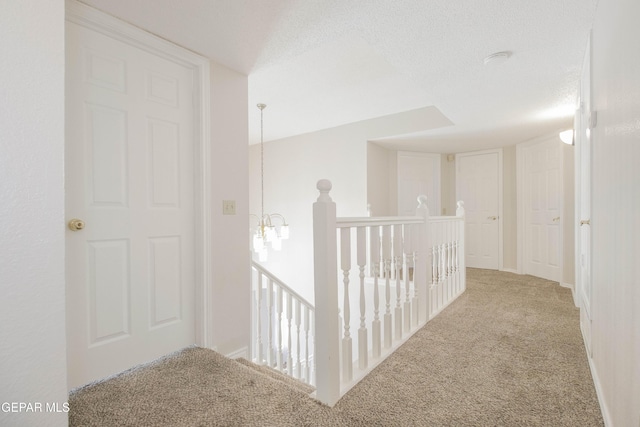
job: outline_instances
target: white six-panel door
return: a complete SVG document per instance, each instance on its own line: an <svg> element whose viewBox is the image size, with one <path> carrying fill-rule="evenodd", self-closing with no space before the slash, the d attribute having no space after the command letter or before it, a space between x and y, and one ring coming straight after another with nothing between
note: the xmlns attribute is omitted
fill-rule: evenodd
<svg viewBox="0 0 640 427"><path fill-rule="evenodd" d="M466 241L465 245L467 266L472 267L498 270L500 266L500 244L501 236L500 227L502 184L502 152L498 149L478 152L456 154L456 190L457 200L464 200L466 232Z"/></svg>
<svg viewBox="0 0 640 427"><path fill-rule="evenodd" d="M558 282L562 280L562 250L563 246L562 227L562 209L563 191L562 158L561 143L557 135L543 140L525 144L520 147L521 153L522 176L521 197L523 201L521 214L524 236L522 245L523 274L529 274Z"/></svg>
<svg viewBox="0 0 640 427"><path fill-rule="evenodd" d="M67 21L67 89L66 204L67 220L78 217L86 226L78 231L67 230L67 335L69 384L70 388L107 376L155 358L195 342L194 295L195 279L193 73L189 68Z"/></svg>

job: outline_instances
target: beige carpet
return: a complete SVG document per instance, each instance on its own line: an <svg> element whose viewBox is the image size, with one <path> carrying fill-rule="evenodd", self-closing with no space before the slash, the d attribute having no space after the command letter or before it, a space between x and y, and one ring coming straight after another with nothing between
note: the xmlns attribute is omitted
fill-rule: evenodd
<svg viewBox="0 0 640 427"><path fill-rule="evenodd" d="M506 273L469 269L467 291L340 400L334 408L328 408L309 398L304 391L254 369L249 364L232 361L210 350L189 348L111 379L76 390L70 396L70 424L74 426L574 426L603 426L602 420L579 329L578 311L573 305L570 291L546 280Z"/></svg>

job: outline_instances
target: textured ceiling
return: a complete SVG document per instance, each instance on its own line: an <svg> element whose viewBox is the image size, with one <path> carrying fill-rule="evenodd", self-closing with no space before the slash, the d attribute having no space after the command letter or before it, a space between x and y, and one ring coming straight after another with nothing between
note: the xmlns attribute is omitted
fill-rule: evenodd
<svg viewBox="0 0 640 427"><path fill-rule="evenodd" d="M250 143L259 139L259 111L254 105L265 102L265 140L272 140L355 122L380 118L381 122L425 107L435 107L446 119L416 127L409 134L371 136L381 144L419 151L455 152L509 145L571 126L581 66L597 0L180 0L84 0L84 2L212 59L228 67L249 75ZM509 60L501 65L483 65L483 57L504 49L513 52Z"/></svg>

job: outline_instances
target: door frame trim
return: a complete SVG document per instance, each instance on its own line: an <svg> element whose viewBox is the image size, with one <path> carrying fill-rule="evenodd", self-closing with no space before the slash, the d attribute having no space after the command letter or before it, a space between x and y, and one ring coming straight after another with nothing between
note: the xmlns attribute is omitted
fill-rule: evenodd
<svg viewBox="0 0 640 427"><path fill-rule="evenodd" d="M65 9L65 20L79 25L173 62L192 69L194 78L194 153L196 157L194 162L195 218L194 236L196 245L195 250L195 337L197 345L209 348L213 347L213 330L212 326L213 310L210 253L211 255L211 215L210 114L210 63L208 59L96 9L75 0L66 0Z"/></svg>
<svg viewBox="0 0 640 427"><path fill-rule="evenodd" d="M516 193L517 205L517 270L518 274L525 274L524 269L525 229L525 175L524 171L525 157L525 150L535 145L556 139L558 144L562 144L559 140L558 133L548 134L516 145L516 171L517 189ZM559 283L563 283L564 271L564 224L566 220L564 215L565 211L564 200L564 152L561 145L559 150L560 178L560 191L561 195L560 206L560 214L561 220L559 226L560 241L559 256Z"/></svg>
<svg viewBox="0 0 640 427"><path fill-rule="evenodd" d="M455 176L456 194L456 201L460 200L458 195L460 194L458 173L459 167L459 158L467 156L480 155L496 153L498 156L498 237L499 241L498 250L498 271L503 271L504 267L503 242L504 244L503 225L504 216L503 201L503 195L504 191L503 176L504 171L503 160L503 151L502 147L497 149L492 149L468 152L461 153L457 153L455 159L456 163L455 168L456 178Z"/></svg>

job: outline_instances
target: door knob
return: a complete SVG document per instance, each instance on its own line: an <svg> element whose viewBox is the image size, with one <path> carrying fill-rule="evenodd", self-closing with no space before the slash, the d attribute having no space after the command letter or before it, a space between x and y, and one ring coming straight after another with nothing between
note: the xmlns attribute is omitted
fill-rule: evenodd
<svg viewBox="0 0 640 427"><path fill-rule="evenodd" d="M560 220L560 217L556 217L551 221L556 222Z"/></svg>
<svg viewBox="0 0 640 427"><path fill-rule="evenodd" d="M586 220L581 220L580 223L581 227L583 225L590 225L590 220L588 219Z"/></svg>
<svg viewBox="0 0 640 427"><path fill-rule="evenodd" d="M71 220L70 220L68 224L68 228L73 231L78 231L82 230L85 226L85 222L79 219L75 218Z"/></svg>
<svg viewBox="0 0 640 427"><path fill-rule="evenodd" d="M487 218L487 219L491 220L495 220L494 221L498 219L498 217L496 216L490 216L488 217Z"/></svg>

